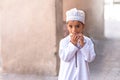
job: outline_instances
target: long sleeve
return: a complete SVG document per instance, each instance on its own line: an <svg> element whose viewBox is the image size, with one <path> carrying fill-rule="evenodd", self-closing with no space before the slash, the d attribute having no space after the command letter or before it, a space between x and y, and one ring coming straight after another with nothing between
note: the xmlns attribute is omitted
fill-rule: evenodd
<svg viewBox="0 0 120 80"><path fill-rule="evenodd" d="M70 42L66 42L63 40L60 41L59 51L59 55L62 60L66 62L68 62L73 58L75 54L78 49L77 47Z"/></svg>
<svg viewBox="0 0 120 80"><path fill-rule="evenodd" d="M96 55L94 49L94 45L92 41L91 40L90 38L86 44L85 44L83 48L80 49L81 52L86 62L87 61L88 62L92 62L95 58Z"/></svg>

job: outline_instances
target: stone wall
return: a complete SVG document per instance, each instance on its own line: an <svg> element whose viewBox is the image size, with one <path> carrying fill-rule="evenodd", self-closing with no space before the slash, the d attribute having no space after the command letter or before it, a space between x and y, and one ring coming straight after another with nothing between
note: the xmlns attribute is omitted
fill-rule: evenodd
<svg viewBox="0 0 120 80"><path fill-rule="evenodd" d="M1 37L2 45L1 51L2 59L2 64L3 70L4 72L19 73L35 73L45 75L43 74L54 75L56 74L56 58L55 54L56 50L56 25L55 4L55 0L0 0L0 9L2 22L1 23L2 28L1 33L2 33Z"/></svg>

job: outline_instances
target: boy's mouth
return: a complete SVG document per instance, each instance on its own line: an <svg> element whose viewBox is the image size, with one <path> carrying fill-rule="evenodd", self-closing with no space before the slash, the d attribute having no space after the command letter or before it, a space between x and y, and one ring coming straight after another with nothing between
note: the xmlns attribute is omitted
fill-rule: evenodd
<svg viewBox="0 0 120 80"><path fill-rule="evenodd" d="M70 33L70 35L76 34L75 35L80 34L80 32L79 32L73 32L75 33Z"/></svg>
<svg viewBox="0 0 120 80"><path fill-rule="evenodd" d="M70 33L70 37L71 36L75 35L80 36L80 33Z"/></svg>

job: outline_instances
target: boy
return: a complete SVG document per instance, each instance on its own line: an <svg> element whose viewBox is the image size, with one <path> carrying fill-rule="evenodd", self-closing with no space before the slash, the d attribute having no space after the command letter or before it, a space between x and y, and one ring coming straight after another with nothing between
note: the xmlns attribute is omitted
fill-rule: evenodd
<svg viewBox="0 0 120 80"><path fill-rule="evenodd" d="M85 20L85 14L82 10L78 10L75 8L73 9L71 9L66 12L66 18L67 28L69 32L69 35L61 40L60 43L59 49L60 65L60 69L59 73L58 80L90 80L89 73L89 69L88 62L92 62L94 60L95 56L96 55L94 50L94 46L91 40L92 39L90 39L82 34L84 28Z"/></svg>

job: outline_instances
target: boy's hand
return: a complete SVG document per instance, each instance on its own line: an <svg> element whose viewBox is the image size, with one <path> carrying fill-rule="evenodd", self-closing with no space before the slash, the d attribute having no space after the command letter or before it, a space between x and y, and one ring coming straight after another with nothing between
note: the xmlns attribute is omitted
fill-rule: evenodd
<svg viewBox="0 0 120 80"><path fill-rule="evenodd" d="M70 40L74 45L78 45L77 44L79 38L78 34L70 34L71 40Z"/></svg>
<svg viewBox="0 0 120 80"><path fill-rule="evenodd" d="M84 38L82 33L80 33L79 36L79 42L81 47L83 47L85 43L84 42Z"/></svg>

